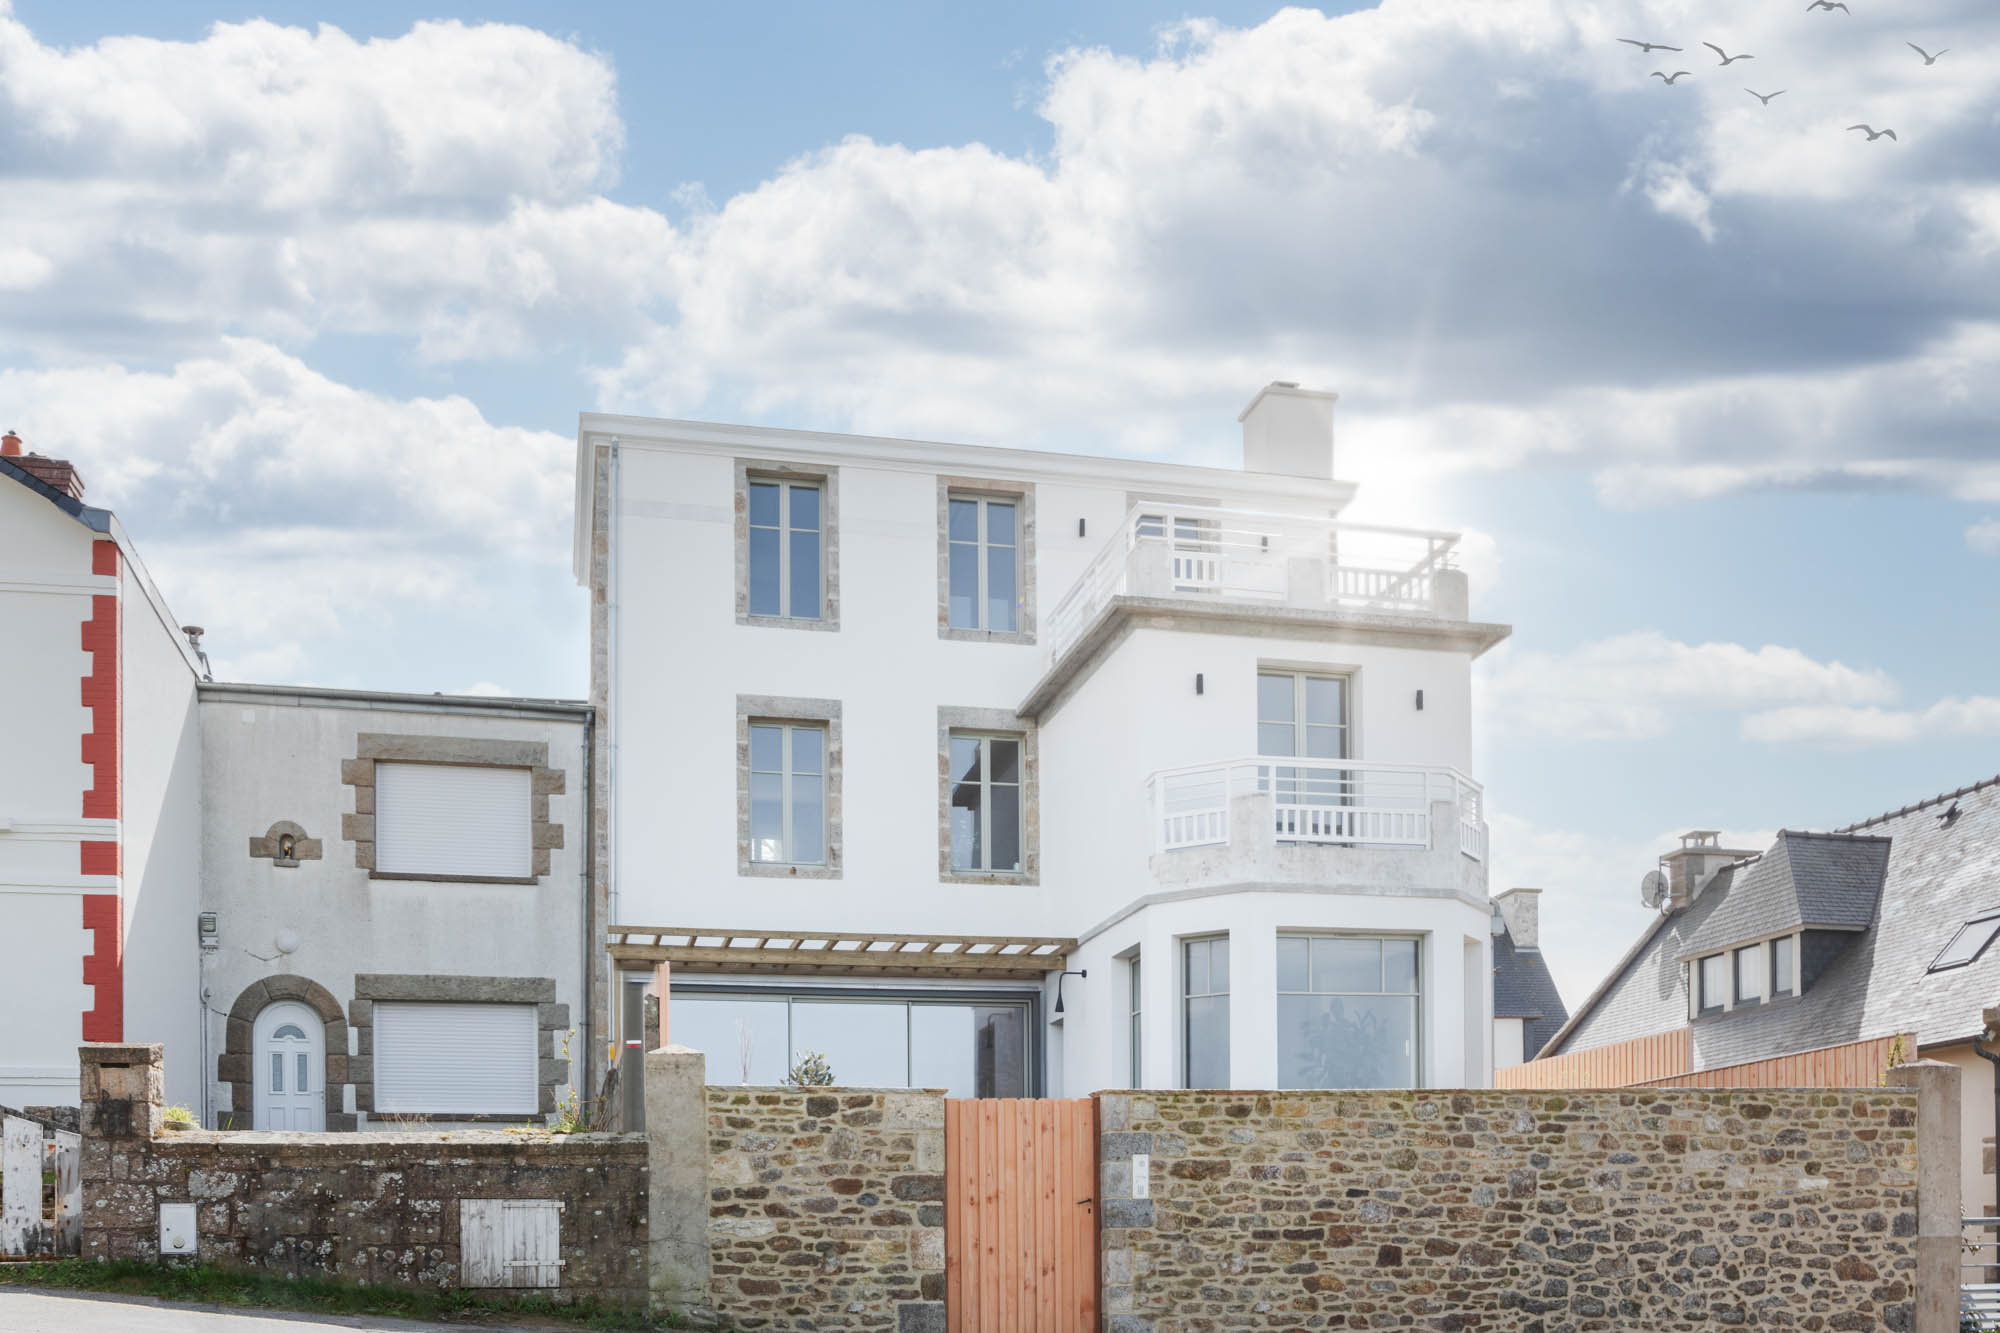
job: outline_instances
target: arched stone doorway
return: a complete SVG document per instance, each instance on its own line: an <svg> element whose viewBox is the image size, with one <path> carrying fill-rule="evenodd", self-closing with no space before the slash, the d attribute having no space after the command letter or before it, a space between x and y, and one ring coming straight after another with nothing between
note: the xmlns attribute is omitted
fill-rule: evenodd
<svg viewBox="0 0 2000 1333"><path fill-rule="evenodd" d="M326 988L306 978L290 975L272 975L247 986L231 1006L227 1019L224 1049L217 1062L217 1079L231 1087L231 1111L219 1114L218 1125L245 1130L255 1127L254 1108L258 1087L255 1070L258 1017L273 1004L293 1000L308 1009L321 1023L323 1066L320 1075L323 1090L325 1128L330 1131L353 1131L357 1117L343 1111L343 1090L348 1081L348 1025L342 1006Z"/></svg>

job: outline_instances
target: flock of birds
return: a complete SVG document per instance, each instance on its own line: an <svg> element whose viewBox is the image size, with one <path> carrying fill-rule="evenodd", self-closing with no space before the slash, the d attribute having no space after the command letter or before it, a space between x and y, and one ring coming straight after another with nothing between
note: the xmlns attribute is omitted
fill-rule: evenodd
<svg viewBox="0 0 2000 1333"><path fill-rule="evenodd" d="M1847 126L1847 132L1860 131L1866 133L1868 143L1884 138L1899 142L1895 130L1891 128L1876 129L1866 124ZM1720 45L1705 41L1700 44L1715 52L1722 68L1739 61L1755 58L1749 53L1728 54ZM1682 48L1669 45L1620 37L1619 42L1640 48L1643 53L1649 54L1655 51L1681 52ZM1823 11L1829 13L1838 10L1851 15L1850 7L1842 0L1812 0L1805 12ZM1912 42L1905 43L1922 58L1925 67L1933 65L1951 48L1930 52ZM1671 73L1657 69L1651 76L1662 79L1665 85L1672 86L1681 78L1692 77L1692 71L1678 70ZM1765 106L1788 90L1782 89L1766 94L1745 87L1745 92L1756 98Z"/></svg>

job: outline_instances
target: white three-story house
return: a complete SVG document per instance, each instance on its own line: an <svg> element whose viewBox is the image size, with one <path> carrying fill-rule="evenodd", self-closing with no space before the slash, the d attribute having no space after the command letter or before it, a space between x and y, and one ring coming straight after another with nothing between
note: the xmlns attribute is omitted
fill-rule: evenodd
<svg viewBox="0 0 2000 1333"><path fill-rule="evenodd" d="M595 999L601 1030L634 1043L656 964L670 965L669 1039L705 1050L711 1082L779 1082L805 1053L822 1054L840 1084L939 1086L958 1096L1075 1095L1106 1087L1466 1086L1490 1082L1492 904L1487 894L1486 827L1470 749L1470 663L1509 632L1471 619L1452 534L1342 524L1354 487L1335 478L1331 395L1273 383L1244 410L1241 470L586 413L578 437L575 572L592 593L593 702L599 711L593 818L608 948Z"/></svg>

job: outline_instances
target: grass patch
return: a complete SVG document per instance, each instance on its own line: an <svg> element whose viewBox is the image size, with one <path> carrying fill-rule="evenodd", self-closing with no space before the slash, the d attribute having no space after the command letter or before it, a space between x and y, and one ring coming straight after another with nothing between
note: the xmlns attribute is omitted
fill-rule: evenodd
<svg viewBox="0 0 2000 1333"><path fill-rule="evenodd" d="M596 1330L662 1330L688 1327L678 1319L610 1308L587 1301L560 1303L533 1293L510 1299L457 1290L420 1291L386 1286L364 1286L318 1278L295 1278L202 1265L164 1266L144 1262L70 1259L44 1262L0 1264L0 1286L104 1292L225 1306L260 1307L343 1315L366 1315L503 1327L525 1320Z"/></svg>

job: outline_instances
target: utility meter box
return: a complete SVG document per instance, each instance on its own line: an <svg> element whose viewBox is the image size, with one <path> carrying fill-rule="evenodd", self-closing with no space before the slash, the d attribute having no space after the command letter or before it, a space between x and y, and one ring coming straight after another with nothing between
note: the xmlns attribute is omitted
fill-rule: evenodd
<svg viewBox="0 0 2000 1333"><path fill-rule="evenodd" d="M160 1252L162 1256L177 1255L193 1256L197 1251L196 1205L191 1203L161 1203L160 1208Z"/></svg>

